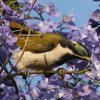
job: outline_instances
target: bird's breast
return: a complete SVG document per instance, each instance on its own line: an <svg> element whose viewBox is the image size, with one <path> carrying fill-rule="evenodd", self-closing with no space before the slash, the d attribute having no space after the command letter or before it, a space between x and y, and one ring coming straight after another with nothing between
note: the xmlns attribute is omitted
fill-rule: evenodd
<svg viewBox="0 0 100 100"><path fill-rule="evenodd" d="M56 62L61 62L61 60L62 56L63 56L67 53L66 49L61 47L59 43L58 46L52 50L47 52L41 53L34 53L29 51L25 51L21 59L18 64L18 68L20 69L27 68L35 70L42 70L46 69L49 70L55 67L57 67ZM22 51L18 51L20 52L16 52L13 56L14 57L17 62L20 57L22 53Z"/></svg>
<svg viewBox="0 0 100 100"><path fill-rule="evenodd" d="M21 69L25 68L34 69L38 69L43 66L45 66L45 64L43 54L37 54L27 51L25 51L23 55L18 64L18 68ZM20 52L16 52L13 56L16 61L17 62L20 57L22 53L22 51L18 51Z"/></svg>

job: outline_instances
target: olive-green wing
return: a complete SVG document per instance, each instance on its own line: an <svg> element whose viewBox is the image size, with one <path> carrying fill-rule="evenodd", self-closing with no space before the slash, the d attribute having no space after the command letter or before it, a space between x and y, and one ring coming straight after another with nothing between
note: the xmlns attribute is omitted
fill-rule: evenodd
<svg viewBox="0 0 100 100"><path fill-rule="evenodd" d="M29 51L34 52L41 53L52 50L54 48L55 48L58 43L63 44L65 43L65 39L60 35L54 34L45 34L42 36L33 36L29 37L29 38L25 51ZM17 45L21 48L23 48L24 45L26 40L26 37L21 37L18 42Z"/></svg>

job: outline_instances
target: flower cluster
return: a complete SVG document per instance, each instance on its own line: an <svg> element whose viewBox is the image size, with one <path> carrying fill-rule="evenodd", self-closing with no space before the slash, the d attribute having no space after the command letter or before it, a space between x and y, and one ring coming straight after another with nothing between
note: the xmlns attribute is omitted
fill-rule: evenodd
<svg viewBox="0 0 100 100"><path fill-rule="evenodd" d="M17 37L15 37L9 27L9 22L5 20L4 19L1 23L0 28L0 60L3 64L5 62L7 57L9 57L10 54L18 50L19 48L19 46L18 48L16 44L17 40Z"/></svg>

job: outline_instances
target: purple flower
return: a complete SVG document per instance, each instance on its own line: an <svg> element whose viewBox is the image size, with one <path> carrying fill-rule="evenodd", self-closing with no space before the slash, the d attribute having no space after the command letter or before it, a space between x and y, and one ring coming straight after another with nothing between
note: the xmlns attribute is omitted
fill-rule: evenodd
<svg viewBox="0 0 100 100"><path fill-rule="evenodd" d="M89 23L88 23L91 27L93 29L97 32L97 35L100 35L100 31L99 33L100 27L100 10L98 9L96 10L92 13L90 20L89 18Z"/></svg>
<svg viewBox="0 0 100 100"><path fill-rule="evenodd" d="M49 20L44 20L44 21L39 23L38 26L41 32L45 33L48 32L52 33L53 32L57 29L58 25L58 24L53 22L52 20L48 19Z"/></svg>
<svg viewBox="0 0 100 100"><path fill-rule="evenodd" d="M6 10L6 14L11 15L15 15L15 17L18 13L17 12L13 10L8 6L1 0L0 3L0 5L5 12Z"/></svg>
<svg viewBox="0 0 100 100"><path fill-rule="evenodd" d="M10 24L6 21L5 20L4 25L3 23L1 27L0 25L0 42L1 46L0 49L1 53L0 51L1 58L0 59L2 62L3 64L4 62L9 55L9 54L14 52L19 49L18 48L16 45L17 39L14 35L13 37L13 34L10 29L8 25Z"/></svg>
<svg viewBox="0 0 100 100"><path fill-rule="evenodd" d="M3 17L7 20L10 21L14 21L22 23L25 21L25 16L22 17L23 14L20 14L16 11L12 9L1 0L0 4L2 8L5 12Z"/></svg>
<svg viewBox="0 0 100 100"><path fill-rule="evenodd" d="M26 100L26 99L25 95L19 95L17 99L15 100Z"/></svg>
<svg viewBox="0 0 100 100"><path fill-rule="evenodd" d="M23 11L28 11L31 7L33 5L27 4L20 9Z"/></svg>
<svg viewBox="0 0 100 100"><path fill-rule="evenodd" d="M84 96L92 94L91 93L91 88L90 90L89 85L85 85L85 86L80 85L80 88L79 89L81 88L83 90L78 90L80 91L77 93L81 96Z"/></svg>
<svg viewBox="0 0 100 100"><path fill-rule="evenodd" d="M50 15L57 17L61 16L60 15L60 12L58 12L54 5L55 4L50 3L44 8L44 12L45 12Z"/></svg>
<svg viewBox="0 0 100 100"><path fill-rule="evenodd" d="M39 27L38 27L37 23L32 23L29 21L27 21L27 24L26 24L28 28L30 28L34 30L39 31Z"/></svg>
<svg viewBox="0 0 100 100"><path fill-rule="evenodd" d="M91 18L92 19L97 22L100 22L100 10L98 9L96 10L92 13Z"/></svg>
<svg viewBox="0 0 100 100"><path fill-rule="evenodd" d="M30 10L34 1L35 0L31 1L33 0L24 0L24 3L21 3L25 5L21 8L22 11L26 11Z"/></svg>
<svg viewBox="0 0 100 100"><path fill-rule="evenodd" d="M26 1L26 5L21 8L22 11L27 11L31 9L32 5L33 7L33 9L31 10L33 10L40 14L40 13L45 12L43 10L44 6L42 6L37 0L36 3L35 2L34 6L33 6L33 2L34 0L33 1L29 0L24 0Z"/></svg>
<svg viewBox="0 0 100 100"><path fill-rule="evenodd" d="M37 2L36 2L33 8L36 12L40 14L44 12L44 9L43 11L44 7L44 6Z"/></svg>
<svg viewBox="0 0 100 100"><path fill-rule="evenodd" d="M67 14L69 15L65 15L63 18L63 23L66 23L70 25L75 26L75 19L73 15L71 14Z"/></svg>

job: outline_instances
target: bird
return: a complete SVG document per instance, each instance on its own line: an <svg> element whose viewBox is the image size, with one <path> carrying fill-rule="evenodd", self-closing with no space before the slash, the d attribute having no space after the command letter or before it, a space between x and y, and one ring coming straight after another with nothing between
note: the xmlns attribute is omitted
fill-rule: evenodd
<svg viewBox="0 0 100 100"><path fill-rule="evenodd" d="M40 36L32 35L29 36L28 42L24 51L24 53L17 66L19 70L23 70L34 71L39 70L49 71L71 60L77 59L84 60L90 62L91 60L91 55L88 49L82 44L76 41L70 41L64 37L64 36L59 33L51 34L52 33L48 33ZM23 51L23 47L24 47L27 36L26 33L25 35L21 35L17 42L17 46L21 47L20 48L20 50L14 53L13 56L13 57L15 60L17 62L21 55ZM16 35L17 37L20 35Z"/></svg>

